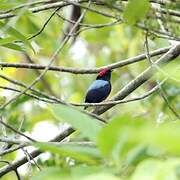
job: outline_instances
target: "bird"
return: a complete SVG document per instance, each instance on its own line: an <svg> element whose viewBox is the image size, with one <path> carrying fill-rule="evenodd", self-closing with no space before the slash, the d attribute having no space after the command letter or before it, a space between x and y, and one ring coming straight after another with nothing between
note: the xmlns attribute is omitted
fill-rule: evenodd
<svg viewBox="0 0 180 180"><path fill-rule="evenodd" d="M107 98L111 91L111 74L112 70L108 68L103 68L99 73L95 81L93 81L91 85L89 87L86 93L85 100L84 102L87 103L97 103L101 102ZM88 108L88 106L86 106L85 105L84 110Z"/></svg>

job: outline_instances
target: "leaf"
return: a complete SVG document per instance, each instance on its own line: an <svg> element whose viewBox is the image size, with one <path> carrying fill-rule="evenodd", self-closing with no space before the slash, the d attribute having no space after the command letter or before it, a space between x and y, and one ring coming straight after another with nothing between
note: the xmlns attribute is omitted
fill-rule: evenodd
<svg viewBox="0 0 180 180"><path fill-rule="evenodd" d="M12 37L0 38L0 45L1 45L13 42L16 38L15 38L11 36Z"/></svg>
<svg viewBox="0 0 180 180"><path fill-rule="evenodd" d="M48 167L50 168L45 168L41 171L37 173L34 177L30 178L33 180L43 180L41 179L46 180L60 180L58 179L63 178L65 180L70 180L64 177L66 177L68 172L66 172L68 171L57 167Z"/></svg>
<svg viewBox="0 0 180 180"><path fill-rule="evenodd" d="M125 20L126 20L128 24L132 25L136 23L139 20L143 19L146 15L149 9L150 5L149 0L129 0L127 6L126 6L124 11L124 15L123 15Z"/></svg>
<svg viewBox="0 0 180 180"><path fill-rule="evenodd" d="M180 166L180 159L177 158L177 159L160 160L150 159L144 161L138 165L135 171L132 176L131 180L138 180L143 179L150 180L167 179L178 180L179 178L177 171Z"/></svg>
<svg viewBox="0 0 180 180"><path fill-rule="evenodd" d="M81 112L74 108L63 105L53 105L51 106L53 113L58 120L62 120L72 125L73 127L74 128L80 130L80 131L84 137L86 137L95 142L96 142L96 137L102 126L97 120Z"/></svg>
<svg viewBox="0 0 180 180"><path fill-rule="evenodd" d="M120 180L122 179L114 175L106 173L99 173L97 174L90 175L82 179L83 180L97 180L95 179L104 180Z"/></svg>
<svg viewBox="0 0 180 180"><path fill-rule="evenodd" d="M39 172L33 177L30 179L35 180L57 180L61 179L66 180L91 180L95 179L104 180L120 180L122 179L118 177L106 171L108 171L108 170L104 168L105 169L98 167L100 166L74 166L74 167L67 169L53 167L49 168L46 168Z"/></svg>
<svg viewBox="0 0 180 180"><path fill-rule="evenodd" d="M129 166L132 165L136 165L140 161L146 158L147 156L148 158L147 151L147 147L142 145L138 145L138 146L134 148L128 152L127 157L125 163L125 164Z"/></svg>
<svg viewBox="0 0 180 180"><path fill-rule="evenodd" d="M14 28L9 25L4 23L0 21L0 28L3 29L4 29L4 31L8 33L10 35L17 38L17 39L22 41L23 43L29 47L35 52L29 41L27 40L25 36Z"/></svg>
<svg viewBox="0 0 180 180"><path fill-rule="evenodd" d="M126 140L128 134L124 133L125 131L123 130L124 122L126 125L126 123L131 121L128 116L122 116L124 117L114 119L101 130L98 137L98 145L101 151L104 156L109 156L114 154L114 156L117 156L117 153L118 155L121 148L121 147Z"/></svg>
<svg viewBox="0 0 180 180"><path fill-rule="evenodd" d="M41 143L37 142L39 143L34 143L34 145L44 151L49 151L53 153L58 154L61 156L66 157L70 157L78 161L90 164L96 164L97 162L97 156L99 156L97 150L95 148L91 147L80 146L76 145L72 145L60 146L48 143Z"/></svg>
<svg viewBox="0 0 180 180"><path fill-rule="evenodd" d="M0 105L4 104L6 101L6 97L4 96L0 96Z"/></svg>
<svg viewBox="0 0 180 180"><path fill-rule="evenodd" d="M5 3L1 2L0 7L1 11L3 8L4 10L7 9L11 8L19 4L12 2L11 3L9 2L7 3L6 1Z"/></svg>
<svg viewBox="0 0 180 180"><path fill-rule="evenodd" d="M158 71L158 72L154 78L155 79L161 79L163 80L164 78L168 78L169 81L172 80L176 81L175 82L175 83L179 82L180 78L180 66L178 62L180 61L180 58L179 57L175 59L174 58L173 62L170 63L166 66L160 68L159 66L155 66L155 67ZM174 81L171 81L172 82Z"/></svg>
<svg viewBox="0 0 180 180"><path fill-rule="evenodd" d="M12 43L9 43L1 45L2 46L10 49L19 51L24 52L24 48L19 45Z"/></svg>
<svg viewBox="0 0 180 180"><path fill-rule="evenodd" d="M140 139L141 143L143 140L145 144L146 143L150 145L152 145L161 149L168 153L171 153L176 155L180 155L180 143L179 145L180 134L179 129L180 125L179 121L177 121L175 122L161 125L159 128L155 128L152 126L146 126L139 131L139 137L141 137Z"/></svg>

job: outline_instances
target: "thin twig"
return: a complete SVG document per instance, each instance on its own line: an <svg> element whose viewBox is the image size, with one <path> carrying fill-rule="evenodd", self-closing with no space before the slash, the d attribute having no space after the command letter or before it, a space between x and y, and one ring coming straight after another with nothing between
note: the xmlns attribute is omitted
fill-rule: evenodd
<svg viewBox="0 0 180 180"><path fill-rule="evenodd" d="M43 89L46 89L51 95L56 96L56 95L52 89L51 85L49 83L44 76L43 78L42 76L41 81L42 85L43 84L45 88ZM35 64L35 63L30 56L26 53L24 53L26 59L29 63L34 64ZM38 69L37 69L34 69L34 73L35 72L38 77L41 73Z"/></svg>
<svg viewBox="0 0 180 180"><path fill-rule="evenodd" d="M41 34L49 22L56 13L56 12L60 10L61 7L60 7L56 9L45 22L40 30L36 33L28 38L26 39L30 40L36 37Z"/></svg>
<svg viewBox="0 0 180 180"><path fill-rule="evenodd" d="M118 19L112 22L101 24L92 24L80 23L79 25L83 27L94 28L101 28L115 25L121 23L122 19L120 19L122 18ZM71 20L64 17L58 13L56 11L57 16L63 20L68 22L74 24L77 22L72 20Z"/></svg>
<svg viewBox="0 0 180 180"><path fill-rule="evenodd" d="M157 82L158 86L159 84L160 94L167 106L170 110L177 118L178 119L180 120L180 116L172 106L169 102L167 97L166 96L165 92L163 90L162 86L160 86L158 80Z"/></svg>
<svg viewBox="0 0 180 180"><path fill-rule="evenodd" d="M0 123L6 127L7 128L20 135L26 138L31 141L36 142L36 140L32 138L17 130L13 127L2 121L2 117L0 117Z"/></svg>
<svg viewBox="0 0 180 180"><path fill-rule="evenodd" d="M165 102L168 107L179 120L180 118L180 117L176 111L171 105L168 100L164 92L163 91L161 84L157 81L159 80L156 80L156 83L159 90L161 96ZM147 54L147 58L152 69L153 66L157 66L151 59L149 53L148 37L148 31L145 35L145 45Z"/></svg>
<svg viewBox="0 0 180 180"><path fill-rule="evenodd" d="M37 97L31 94L27 93L24 94L24 95L37 99L37 100L52 104L60 103L63 104L75 106L99 106L110 105L114 105L126 103L140 100L144 99L151 95L155 92L156 92L158 88L157 87L156 85L154 88L153 88L149 91L145 93L145 94L138 97L133 98L129 99L122 100L116 101L108 101L108 100L104 102L98 103L75 103L67 102L57 99L56 99L49 97L49 99L48 99ZM1 88L13 91L21 93L21 91L15 89L2 86L0 86L0 88ZM98 117L97 117L98 119L100 118Z"/></svg>
<svg viewBox="0 0 180 180"><path fill-rule="evenodd" d="M146 71L141 74L127 85L119 92L115 95L113 99L115 100L119 100L124 98L127 96L138 87L146 81L153 75L148 72L151 70L147 69ZM159 64L163 64L171 60L180 54L180 44L172 48L163 56L156 62ZM23 158L14 162L10 165L4 167L0 169L0 177L1 177L14 169L15 169L24 164L27 162L27 158L25 157L23 157ZM69 128L67 130L60 134L52 140L53 142L60 141L61 141L75 131L73 130L75 129ZM97 114L101 114L106 111L112 107L112 105L109 106L109 105L102 108L96 108L94 112ZM32 157L36 157L41 154L41 151L37 150L36 150L31 153ZM147 74L149 74L148 77Z"/></svg>
<svg viewBox="0 0 180 180"><path fill-rule="evenodd" d="M70 38L69 36L66 36L62 43L61 43L59 47L55 52L51 58L50 61L44 70L26 89L22 91L23 92L15 96L9 100L0 107L0 109L3 109L8 105L14 101L27 91L31 88L37 83L38 83L43 76L47 73L50 67L54 62L56 59L56 58L60 52L64 47L66 43L67 43ZM72 28L70 32L70 34L74 31L83 18L85 14L87 11L88 10L84 10L80 17L77 21ZM90 6L91 0L90 0L88 4L88 8Z"/></svg>
<svg viewBox="0 0 180 180"><path fill-rule="evenodd" d="M41 169L40 167L31 155L30 153L28 153L28 151L26 149L22 148L23 153L24 152L25 156L26 156L29 164L29 166L33 165L33 163L32 162L33 161L35 166L41 171ZM31 161L32 160L32 161Z"/></svg>
<svg viewBox="0 0 180 180"><path fill-rule="evenodd" d="M1 157L7 154L11 153L20 149L23 147L28 146L25 144L22 144L18 145L18 146L7 149L0 152L0 155Z"/></svg>
<svg viewBox="0 0 180 180"><path fill-rule="evenodd" d="M109 100L114 101L121 100L128 96L130 94L141 85L146 82L146 81L152 77L155 72L156 68L153 66L148 68L143 72L137 76L134 80L131 81L123 88L113 97ZM163 65L179 56L180 52L180 43L175 46L174 46L166 53L162 56L156 61L155 65ZM114 106L115 105L107 105L103 107L98 107L94 109L93 113L100 115L101 114L105 112Z"/></svg>
<svg viewBox="0 0 180 180"><path fill-rule="evenodd" d="M4 167L0 169L0 177L1 177L9 172L13 170L15 170L22 165L26 163L28 162L26 161L28 161L26 156L25 156L20 159L13 162L9 165L5 166ZM68 136L74 132L74 131L75 130L70 127L59 134L54 138L50 141L53 142L59 142L61 141ZM40 155L42 152L38 150L34 150L34 151L30 153L33 158L34 158Z"/></svg>
<svg viewBox="0 0 180 180"><path fill-rule="evenodd" d="M63 104L69 106L86 106L82 104L69 103L61 100L52 96L48 96L50 97L48 99L42 98L39 97L32 94L26 93L24 93L24 95L37 99L37 100L52 104L56 103L56 104L58 103ZM105 119L94 114L86 111L80 110L82 112L94 118L103 122L107 122L106 121ZM12 91L22 93L22 91L12 88L11 88L4 86L0 86L0 88L1 88Z"/></svg>
<svg viewBox="0 0 180 180"><path fill-rule="evenodd" d="M25 95L31 97L40 101L41 101L49 103L54 103L54 101L39 97L35 95L28 93L23 93ZM1 89L3 89L15 92L20 93L22 93L22 91L21 90L17 90L17 89L5 86L0 86ZM60 100L57 101L60 102Z"/></svg>
<svg viewBox="0 0 180 180"><path fill-rule="evenodd" d="M27 7L33 6L46 3L51 3L54 1L50 0L38 0L40 1L30 2L18 5L14 7L7 10L1 11L0 10L0 14L4 14L17 10L22 8Z"/></svg>
<svg viewBox="0 0 180 180"><path fill-rule="evenodd" d="M0 78L1 78L15 85L17 85L21 87L26 88L29 86L27 85L26 84L15 79L13 79L7 76L0 74ZM39 96L45 97L49 99L53 99L51 100L58 99L56 97L52 96L49 95L37 89L31 88L29 89L36 94L41 95ZM2 86L2 88L6 89L5 86ZM0 87L1 89L1 85Z"/></svg>

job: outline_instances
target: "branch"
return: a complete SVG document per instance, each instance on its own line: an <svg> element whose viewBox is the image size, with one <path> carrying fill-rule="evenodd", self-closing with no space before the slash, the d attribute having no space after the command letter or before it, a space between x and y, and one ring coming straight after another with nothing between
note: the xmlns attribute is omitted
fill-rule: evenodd
<svg viewBox="0 0 180 180"><path fill-rule="evenodd" d="M26 88L29 86L24 83L17 80L11 78L7 76L0 74L0 78L1 78L15 85L17 85L21 87ZM60 102L60 99L57 98L53 96L51 96L37 89L32 88L28 89L30 90L36 94L37 94L48 99L55 100L59 102ZM11 88L4 86L0 86L0 88L9 90L19 92L21 91L13 88ZM33 98L39 98L37 99L41 98L37 96L33 94L32 93L31 96L32 98L32 95L34 96Z"/></svg>
<svg viewBox="0 0 180 180"><path fill-rule="evenodd" d="M53 101L48 99L51 99L49 98L47 99L39 97L35 95L28 93L23 93L24 95L25 95L38 100L38 101L42 101L48 103L54 103L54 99ZM0 86L0 89L2 89L15 92L20 93L21 93L23 92L22 91L17 89L5 86ZM58 98L58 102L60 102L61 103L59 99ZM55 102L57 102L56 100Z"/></svg>
<svg viewBox="0 0 180 180"><path fill-rule="evenodd" d="M33 6L41 4L49 3L53 3L53 1L51 0L38 0L40 1L30 2L18 5L7 10L0 11L0 14L8 13L22 8L27 7Z"/></svg>
<svg viewBox="0 0 180 180"><path fill-rule="evenodd" d="M21 144L15 147L10 148L2 151L0 151L0 155L1 157L5 155L18 150L26 146L25 144Z"/></svg>
<svg viewBox="0 0 180 180"><path fill-rule="evenodd" d="M2 117L0 117L0 124L4 125L5 127L20 135L26 138L31 141L35 142L37 141L32 138L17 130L13 127L2 121Z"/></svg>
<svg viewBox="0 0 180 180"><path fill-rule="evenodd" d="M99 106L110 105L114 105L126 103L140 100L144 99L148 97L158 90L158 87L156 86L149 91L145 93L145 94L138 97L133 98L129 99L113 101L108 101L108 100L104 102L98 103L76 103L66 102L61 100L57 98L51 97L53 98L49 97L48 99L42 98L39 97L32 94L26 93L23 94L25 95L38 100L39 101L41 101L52 104L57 103L69 105L81 107L82 106ZM4 86L0 86L0 88L7 90L13 91L16 92L21 93L22 91L12 88L11 88ZM100 119L101 121L105 122L105 120ZM99 115L98 117L97 115L96 119L99 119ZM87 110L86 112L88 112ZM92 115L94 115L93 113Z"/></svg>
<svg viewBox="0 0 180 180"><path fill-rule="evenodd" d="M23 93L25 95L36 99L40 101L44 101L43 102L54 104L52 103L58 103L69 106L75 105L78 106L84 106L83 104L79 104L69 103L66 102L61 100L62 99L55 98L57 97L47 95L43 93L40 94L47 97L45 98L47 99L39 97L35 95L27 93ZM88 112L89 111L79 110L82 112L100 121L104 123L106 123L106 120L104 118L100 117L95 114ZM23 92L22 91L12 88L11 88L4 86L0 86L0 88L7 90L16 92L21 93ZM31 90L35 91L36 92L37 90L31 88Z"/></svg>
<svg viewBox="0 0 180 180"><path fill-rule="evenodd" d="M146 81L153 75L152 70L152 68L149 68L146 70L135 79L132 81L126 86L115 96L114 96L113 100L120 100L124 98ZM179 44L174 47L173 47L164 55L157 61L156 65L163 64L170 61L175 58L180 54L180 44ZM22 165L28 162L27 157L24 157L19 160L17 160L8 166L6 166L0 169L0 177L1 177L11 171L16 169ZM51 142L57 142L61 141L65 138L67 137L74 132L74 131L75 130L70 127L63 132L58 135L58 136L51 140ZM97 114L101 114L108 110L109 109L115 105L109 105L102 108L96 108L94 112ZM35 150L31 153L30 153L33 158L34 158L40 155L42 152L38 150Z"/></svg>
<svg viewBox="0 0 180 180"><path fill-rule="evenodd" d="M57 8L50 16L49 18L48 16L48 18L45 22L40 30L36 33L30 37L26 39L30 40L41 34L45 28L52 18L56 13L56 12L60 10L61 7Z"/></svg>
<svg viewBox="0 0 180 180"><path fill-rule="evenodd" d="M32 13L36 13L47 10L56 8L60 8L71 5L76 5L77 2L78 5L77 6L87 9L90 11L100 14L107 17L111 17L111 18L115 16L112 16L107 13L102 12L97 10L84 5L78 4L84 2L88 2L88 0L78 0L75 2L70 1L66 1L64 0L64 1L47 4L39 6L40 7L29 8L28 10L32 12ZM3 11L0 15L0 19L4 19L11 18L17 16L16 14L10 13L5 13L7 12L3 13ZM94 3L96 3L95 0ZM101 2L100 4L102 4ZM98 1L97 2L98 4Z"/></svg>
<svg viewBox="0 0 180 180"><path fill-rule="evenodd" d="M123 60L118 60L118 62L114 63L104 66L97 68L78 68L68 67L54 66L50 66L48 70L51 71L64 72L76 74L94 74L99 72L103 69L105 68L114 69L118 68L144 60L146 58L146 54L145 53L134 57ZM9 67L16 68L35 69L43 70L48 66L38 64L22 63L10 63L0 62L0 66L1 68L5 68ZM161 48L157 50L152 51L149 53L151 57L152 57L166 53L170 48L171 47L164 47L166 48Z"/></svg>
<svg viewBox="0 0 180 180"><path fill-rule="evenodd" d="M56 96L56 95L52 89L52 88L44 76L43 78L42 76L41 81L41 82L45 88L43 89L46 89L51 95ZM27 53L24 53L25 59L30 63L35 64L35 63ZM42 73L37 69L34 69L35 74L38 76Z"/></svg>
<svg viewBox="0 0 180 180"><path fill-rule="evenodd" d="M158 69L154 67L157 66L162 65L167 63L174 59L180 55L180 43L175 46L172 47L169 51L156 61L153 66L148 68L143 72L139 75L133 80L130 82L114 96L111 100L112 101L121 100L128 96L130 94L136 89L144 83L153 76L153 75L157 70ZM102 107L98 107L94 109L93 113L100 115L101 114L107 111L115 105L109 105Z"/></svg>
<svg viewBox="0 0 180 180"><path fill-rule="evenodd" d="M14 169L16 175L18 180L21 180L21 178L17 169ZM10 165L12 164L8 161L4 160L0 160L0 162L2 162Z"/></svg>
<svg viewBox="0 0 180 180"><path fill-rule="evenodd" d="M83 27L92 28L101 28L110 26L120 24L118 23L122 23L122 20L120 19L118 19L112 22L101 24L92 24L80 23L79 25ZM64 17L58 13L56 13L58 17L65 21L70 22L68 23L75 24L76 22L76 21L69 19L68 19Z"/></svg>
<svg viewBox="0 0 180 180"><path fill-rule="evenodd" d="M23 94L25 93L36 84L40 81L43 76L47 73L50 67L54 62L59 54L61 52L65 45L68 41L70 38L71 37L67 36L66 37L62 42L55 52L50 59L50 60L48 64L42 73L34 80L33 81L30 85L19 94L15 96L9 100L0 107L0 109L5 109L5 107L14 101L18 98ZM70 34L74 31L81 21L85 15L87 11L87 9L85 9L77 21L76 24L74 24L70 32L69 32ZM88 4L88 8L90 6L91 2L91 0L90 0Z"/></svg>
<svg viewBox="0 0 180 180"><path fill-rule="evenodd" d="M125 103L132 102L144 99L148 97L158 90L158 86L156 86L149 91L142 95L138 97L128 99L122 100L111 101L111 100L100 103L80 103L82 104L75 103L71 103L71 105L78 106L99 106L112 105L116 105ZM164 81L162 81L161 83L162 85Z"/></svg>
<svg viewBox="0 0 180 180"><path fill-rule="evenodd" d="M70 3L61 2L57 2L49 4L48 4L37 7L27 9L33 13L36 13L50 9L59 8L64 7L70 5ZM11 18L17 16L17 14L11 13L1 13L0 15L0 19L4 19Z"/></svg>
<svg viewBox="0 0 180 180"><path fill-rule="evenodd" d="M22 165L28 162L28 160L26 156L24 156L24 157L20 159L15 161L8 165L0 169L0 177L1 177L9 172L13 170L15 170ZM59 142L63 140L75 131L73 130L75 129L70 128L66 129L66 130L62 132L49 142ZM34 151L30 153L33 158L34 158L40 155L42 152L38 150L34 150Z"/></svg>

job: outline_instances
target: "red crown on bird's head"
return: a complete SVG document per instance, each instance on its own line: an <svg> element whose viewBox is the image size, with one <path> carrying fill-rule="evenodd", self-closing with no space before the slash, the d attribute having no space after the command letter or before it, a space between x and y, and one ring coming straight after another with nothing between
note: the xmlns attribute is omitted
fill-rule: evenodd
<svg viewBox="0 0 180 180"><path fill-rule="evenodd" d="M101 70L98 75L100 77L104 76L109 70L110 72L110 69L108 68L104 68L106 69Z"/></svg>

